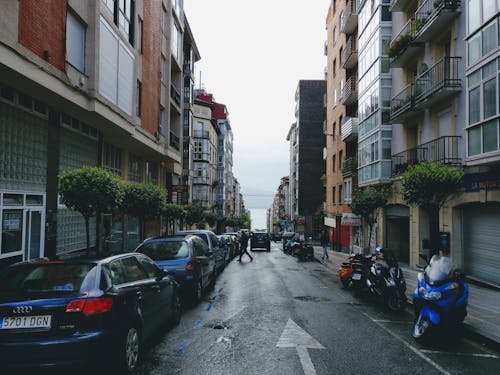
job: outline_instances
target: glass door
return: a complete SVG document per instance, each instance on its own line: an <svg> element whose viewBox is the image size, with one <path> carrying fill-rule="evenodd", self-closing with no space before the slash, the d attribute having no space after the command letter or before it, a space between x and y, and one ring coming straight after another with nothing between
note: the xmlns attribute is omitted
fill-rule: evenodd
<svg viewBox="0 0 500 375"><path fill-rule="evenodd" d="M42 233L43 233L42 222L42 210L27 209L26 211L25 232L26 236L25 243L25 260L28 260L38 258L42 256L41 250L43 249L42 242L43 238Z"/></svg>

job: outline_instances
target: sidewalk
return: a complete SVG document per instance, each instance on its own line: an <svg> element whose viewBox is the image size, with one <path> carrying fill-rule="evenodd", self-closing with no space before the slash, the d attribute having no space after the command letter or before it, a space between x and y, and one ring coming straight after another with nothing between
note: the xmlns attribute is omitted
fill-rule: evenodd
<svg viewBox="0 0 500 375"><path fill-rule="evenodd" d="M469 330L500 344L500 291L475 285L469 283L469 297L467 310L468 314L464 322L464 326ZM314 253L316 259L336 275L341 263L347 259L347 254L329 250L329 259L325 261L321 260L323 249L319 246L314 246ZM407 268L402 268L407 286L406 294L410 303L412 303L411 296L417 284L417 271Z"/></svg>

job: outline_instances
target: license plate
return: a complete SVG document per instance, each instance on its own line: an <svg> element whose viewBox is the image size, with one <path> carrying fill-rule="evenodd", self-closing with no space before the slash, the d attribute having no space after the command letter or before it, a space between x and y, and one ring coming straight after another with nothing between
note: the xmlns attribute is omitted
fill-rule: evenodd
<svg viewBox="0 0 500 375"><path fill-rule="evenodd" d="M352 276L352 279L355 280L360 280L361 278L361 274L354 273Z"/></svg>
<svg viewBox="0 0 500 375"><path fill-rule="evenodd" d="M36 328L50 328L51 324L51 315L43 315L41 316L32 316L12 317L8 317L0 318L0 329L13 329Z"/></svg>

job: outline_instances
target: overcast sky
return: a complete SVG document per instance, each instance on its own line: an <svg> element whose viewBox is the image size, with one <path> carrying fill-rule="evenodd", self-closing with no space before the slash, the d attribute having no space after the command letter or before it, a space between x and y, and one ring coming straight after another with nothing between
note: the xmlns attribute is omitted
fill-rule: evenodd
<svg viewBox="0 0 500 375"><path fill-rule="evenodd" d="M325 21L330 0L184 0L184 9L194 35L201 57L196 66L196 88L200 83L200 71L202 86L214 95L215 100L227 106L234 135L234 174L240 183L247 207L269 207L279 184L280 178L289 174L289 145L286 138L290 126L294 121L294 95L299 79L323 79L326 60L324 53L324 43L326 39Z"/></svg>

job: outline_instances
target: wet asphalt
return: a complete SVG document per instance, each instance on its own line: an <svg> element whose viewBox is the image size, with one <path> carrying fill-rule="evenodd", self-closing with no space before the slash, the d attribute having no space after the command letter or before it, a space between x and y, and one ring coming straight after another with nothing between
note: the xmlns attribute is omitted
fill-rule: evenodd
<svg viewBox="0 0 500 375"><path fill-rule="evenodd" d="M316 261L303 262L282 253L280 243L273 243L271 252L254 251L252 263L245 255L242 263L233 260L218 278L215 289L206 295L196 306L186 309L179 325L158 335L155 341L147 346L136 374L147 375L200 374L307 374L500 374L500 348L475 338L464 338L455 342L430 346L420 346L410 337L413 318L409 310L399 314L389 313L372 301L342 288L337 277ZM302 355L293 344L302 344ZM301 327L292 332L288 328ZM286 326L288 331L283 335Z"/></svg>

